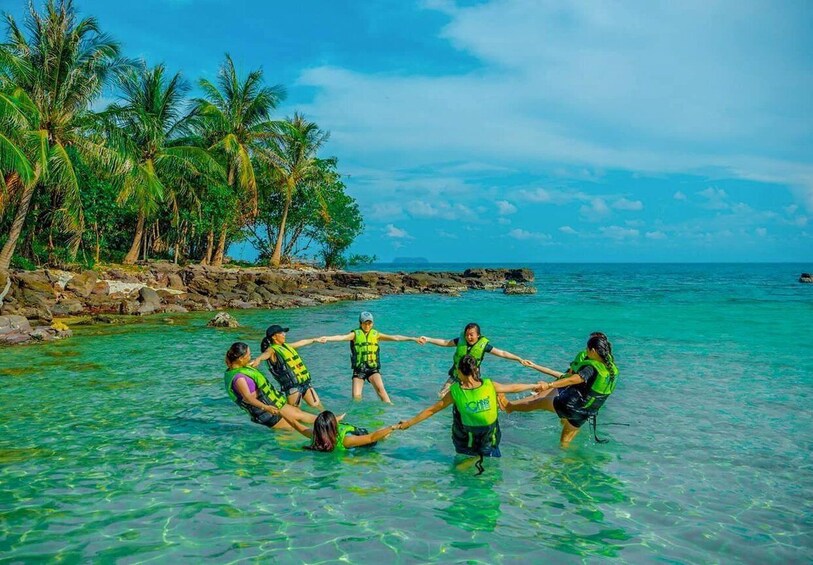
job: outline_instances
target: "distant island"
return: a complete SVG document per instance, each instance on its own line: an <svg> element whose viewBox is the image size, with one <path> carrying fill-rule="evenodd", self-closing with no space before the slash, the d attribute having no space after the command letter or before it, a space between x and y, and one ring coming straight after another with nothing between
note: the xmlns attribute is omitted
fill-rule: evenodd
<svg viewBox="0 0 813 565"><path fill-rule="evenodd" d="M421 257L395 257L392 262L397 264L398 263L406 263L410 264L419 263L429 263L428 259Z"/></svg>

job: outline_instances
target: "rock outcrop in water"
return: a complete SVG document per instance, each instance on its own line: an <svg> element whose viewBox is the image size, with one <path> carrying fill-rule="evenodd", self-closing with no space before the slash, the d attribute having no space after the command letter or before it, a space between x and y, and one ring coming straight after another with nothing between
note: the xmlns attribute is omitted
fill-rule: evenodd
<svg viewBox="0 0 813 565"><path fill-rule="evenodd" d="M799 279L800 284L801 283L813 283L813 274L807 273L802 273Z"/></svg>
<svg viewBox="0 0 813 565"><path fill-rule="evenodd" d="M415 272L411 273L324 271L314 269L218 268L196 265L182 267L169 263L158 262L139 270L115 268L74 273L56 270L10 271L0 279L0 292L7 288L0 307L0 316L21 316L36 325L49 325L54 318L80 317L83 322L104 321L116 314L138 316L161 313L259 308L275 309L317 305L344 300L367 300L393 294L433 293L455 295L471 289L498 290L510 281L520 284L533 283L534 275L530 269L469 269L463 272Z"/></svg>

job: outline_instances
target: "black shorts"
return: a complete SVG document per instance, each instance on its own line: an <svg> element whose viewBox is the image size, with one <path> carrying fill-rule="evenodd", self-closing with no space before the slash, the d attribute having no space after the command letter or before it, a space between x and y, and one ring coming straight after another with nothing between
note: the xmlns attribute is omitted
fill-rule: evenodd
<svg viewBox="0 0 813 565"><path fill-rule="evenodd" d="M553 406L557 415L561 418L566 419L573 427L580 428L596 411L586 410L583 407L585 401L579 392L573 389L564 389L557 394L553 401Z"/></svg>
<svg viewBox="0 0 813 565"><path fill-rule="evenodd" d="M281 415L276 415L266 412L262 412L264 413L257 415L253 422L272 428L283 419Z"/></svg>
<svg viewBox="0 0 813 565"><path fill-rule="evenodd" d="M370 376L375 374L380 373L380 369L357 369L353 371L352 379L361 379L365 381L369 381Z"/></svg>
<svg viewBox="0 0 813 565"><path fill-rule="evenodd" d="M300 400L305 395L307 391L311 389L311 381L310 379L304 382L295 384L285 390L285 394L289 396L293 394L300 393Z"/></svg>

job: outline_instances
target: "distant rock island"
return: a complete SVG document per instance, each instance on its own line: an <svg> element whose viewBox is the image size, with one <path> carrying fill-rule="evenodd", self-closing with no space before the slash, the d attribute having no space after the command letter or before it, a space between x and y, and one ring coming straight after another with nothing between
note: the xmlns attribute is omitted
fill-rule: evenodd
<svg viewBox="0 0 813 565"><path fill-rule="evenodd" d="M429 263L428 259L421 257L395 257L392 262L395 263L404 263L408 264L423 263Z"/></svg>

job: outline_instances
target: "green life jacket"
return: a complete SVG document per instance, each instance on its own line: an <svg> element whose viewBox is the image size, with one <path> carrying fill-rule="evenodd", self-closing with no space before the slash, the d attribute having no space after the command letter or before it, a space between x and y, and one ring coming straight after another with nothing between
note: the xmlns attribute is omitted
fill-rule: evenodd
<svg viewBox="0 0 813 565"><path fill-rule="evenodd" d="M485 353L485 349L489 342L488 338L481 336L475 344L469 346L465 339L465 333L458 338L458 342L454 353L453 364L449 371L449 375L459 381L459 375L458 366L461 359L467 354L471 355L476 360L478 368L483 360Z"/></svg>
<svg viewBox="0 0 813 565"><path fill-rule="evenodd" d="M585 366L589 366L595 369L597 374L589 388L584 391L587 401L583 408L589 408L597 402L601 405L614 390L616 388L618 372L614 365L611 372L604 363L587 358L586 352L582 352L574 360L570 366L571 373L576 374Z"/></svg>
<svg viewBox="0 0 813 565"><path fill-rule="evenodd" d="M453 415L452 438L457 452L470 455L480 455L499 456L498 447L501 435L499 427L497 395L492 380L484 379L479 387L472 389L464 389L458 381L452 384L450 391L454 405Z"/></svg>
<svg viewBox="0 0 813 565"><path fill-rule="evenodd" d="M344 439L347 434L359 436L369 433L367 429L354 426L350 424L339 422L338 425L336 446L335 444L334 450L342 451L347 450L343 443ZM372 447L376 442L363 447Z"/></svg>
<svg viewBox="0 0 813 565"><path fill-rule="evenodd" d="M252 416L252 420L255 420L266 413L256 407L247 403L234 392L232 385L234 378L238 373L246 375L254 381L257 387L257 398L265 404L279 408L285 405L286 401L286 397L281 394L270 384L262 373L253 367L246 366L227 370L224 374L224 385L228 394L232 401L245 410Z"/></svg>
<svg viewBox="0 0 813 565"><path fill-rule="evenodd" d="M286 344L270 344L270 348L273 349L277 357L277 362L268 364L269 368L276 379L284 389L290 388L300 383L304 383L310 381L310 375L304 363L295 349Z"/></svg>
<svg viewBox="0 0 813 565"><path fill-rule="evenodd" d="M351 364L353 369L357 371L368 370L380 370L381 366L379 354L379 334L376 329L371 329L369 333L365 334L363 330L359 329L353 330L354 335L354 339L351 343Z"/></svg>

